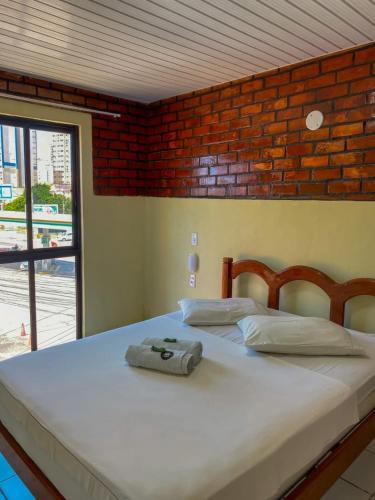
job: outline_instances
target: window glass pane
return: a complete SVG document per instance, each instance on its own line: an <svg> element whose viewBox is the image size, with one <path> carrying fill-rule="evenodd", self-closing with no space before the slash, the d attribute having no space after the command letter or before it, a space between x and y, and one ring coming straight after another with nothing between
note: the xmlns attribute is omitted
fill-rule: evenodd
<svg viewBox="0 0 375 500"><path fill-rule="evenodd" d="M23 250L27 249L26 214L25 207L25 168L24 157L23 128L0 125L0 251L4 252L16 250Z"/></svg>
<svg viewBox="0 0 375 500"><path fill-rule="evenodd" d="M37 339L38 349L49 347L76 339L76 292L75 269L75 257L68 257L64 258L40 260L35 262L36 305L37 319Z"/></svg>
<svg viewBox="0 0 375 500"><path fill-rule="evenodd" d="M0 265L0 361L31 350L30 343L30 325L29 302L29 285L27 268L27 264L22 266L18 263Z"/></svg>
<svg viewBox="0 0 375 500"><path fill-rule="evenodd" d="M71 135L67 133L36 130L30 130L30 149L33 217L33 248L68 246L73 246L72 221L72 169L71 146Z"/></svg>

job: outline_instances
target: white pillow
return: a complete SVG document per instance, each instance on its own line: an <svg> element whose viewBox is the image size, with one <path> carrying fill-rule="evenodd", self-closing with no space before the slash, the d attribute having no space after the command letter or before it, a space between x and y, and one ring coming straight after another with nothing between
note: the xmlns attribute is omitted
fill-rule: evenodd
<svg viewBox="0 0 375 500"><path fill-rule="evenodd" d="M269 316L249 316L239 321L238 325L243 334L245 345L256 351L309 355L361 355L365 354L364 350L356 344L354 339L346 329L328 320L321 318L290 316L283 316L277 317Z"/></svg>
<svg viewBox="0 0 375 500"><path fill-rule="evenodd" d="M250 298L241 298L219 299L214 300L208 299L188 299L184 298L178 302L181 308L183 315L183 322L192 325L222 325L235 324L241 319L247 316L256 314L267 315L268 311L266 307Z"/></svg>

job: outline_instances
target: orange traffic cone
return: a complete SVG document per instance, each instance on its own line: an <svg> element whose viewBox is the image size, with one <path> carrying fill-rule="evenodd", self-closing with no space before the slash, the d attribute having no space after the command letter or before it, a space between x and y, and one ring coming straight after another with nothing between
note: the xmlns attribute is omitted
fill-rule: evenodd
<svg viewBox="0 0 375 500"><path fill-rule="evenodd" d="M25 325L23 322L21 325L21 329L20 336L23 337L27 336Z"/></svg>

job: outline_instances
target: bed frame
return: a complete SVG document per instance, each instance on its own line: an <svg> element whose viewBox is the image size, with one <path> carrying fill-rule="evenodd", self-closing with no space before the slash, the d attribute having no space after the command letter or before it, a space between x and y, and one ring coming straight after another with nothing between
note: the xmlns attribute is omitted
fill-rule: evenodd
<svg viewBox="0 0 375 500"><path fill-rule="evenodd" d="M345 304L351 298L362 295L368 295L375 296L375 279L367 278L354 279L343 283L337 283L326 274L314 268L305 266L295 266L289 267L279 272L274 271L262 262L255 260L241 260L234 262L232 258L224 257L222 267L222 298L232 298L233 280L243 273L252 273L261 276L268 286L268 307L279 310L280 290L283 285L293 281L302 280L315 284L325 291L330 300L330 320L344 327L345 309ZM292 500L318 500L330 487L359 455L375 437L375 408L364 418L332 448L299 481L282 496L283 499Z"/></svg>
<svg viewBox="0 0 375 500"><path fill-rule="evenodd" d="M356 279L343 283L337 283L325 274L313 268L304 266L296 266L290 267L280 272L276 272L263 263L255 260L242 260L234 262L232 258L227 257L223 258L222 278L222 298L232 298L232 288L233 280L243 273L253 273L263 278L269 287L268 302L268 307L279 309L279 296L281 287L287 283L298 280L303 280L313 283L323 289L330 298L330 319L340 325L344 325L345 305L350 298L361 295L370 295L375 296L375 279ZM319 500L322 496L375 437L375 408L337 443L291 488L281 498L285 500ZM54 486L0 422L0 450L37 498L62 500L63 498Z"/></svg>

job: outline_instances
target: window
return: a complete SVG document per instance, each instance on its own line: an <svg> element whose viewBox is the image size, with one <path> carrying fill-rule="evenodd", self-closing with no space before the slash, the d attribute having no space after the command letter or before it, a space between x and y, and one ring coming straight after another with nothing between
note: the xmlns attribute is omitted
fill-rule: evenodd
<svg viewBox="0 0 375 500"><path fill-rule="evenodd" d="M0 116L0 361L17 354L54 345L81 337L81 256L78 145L78 132L77 127Z"/></svg>

